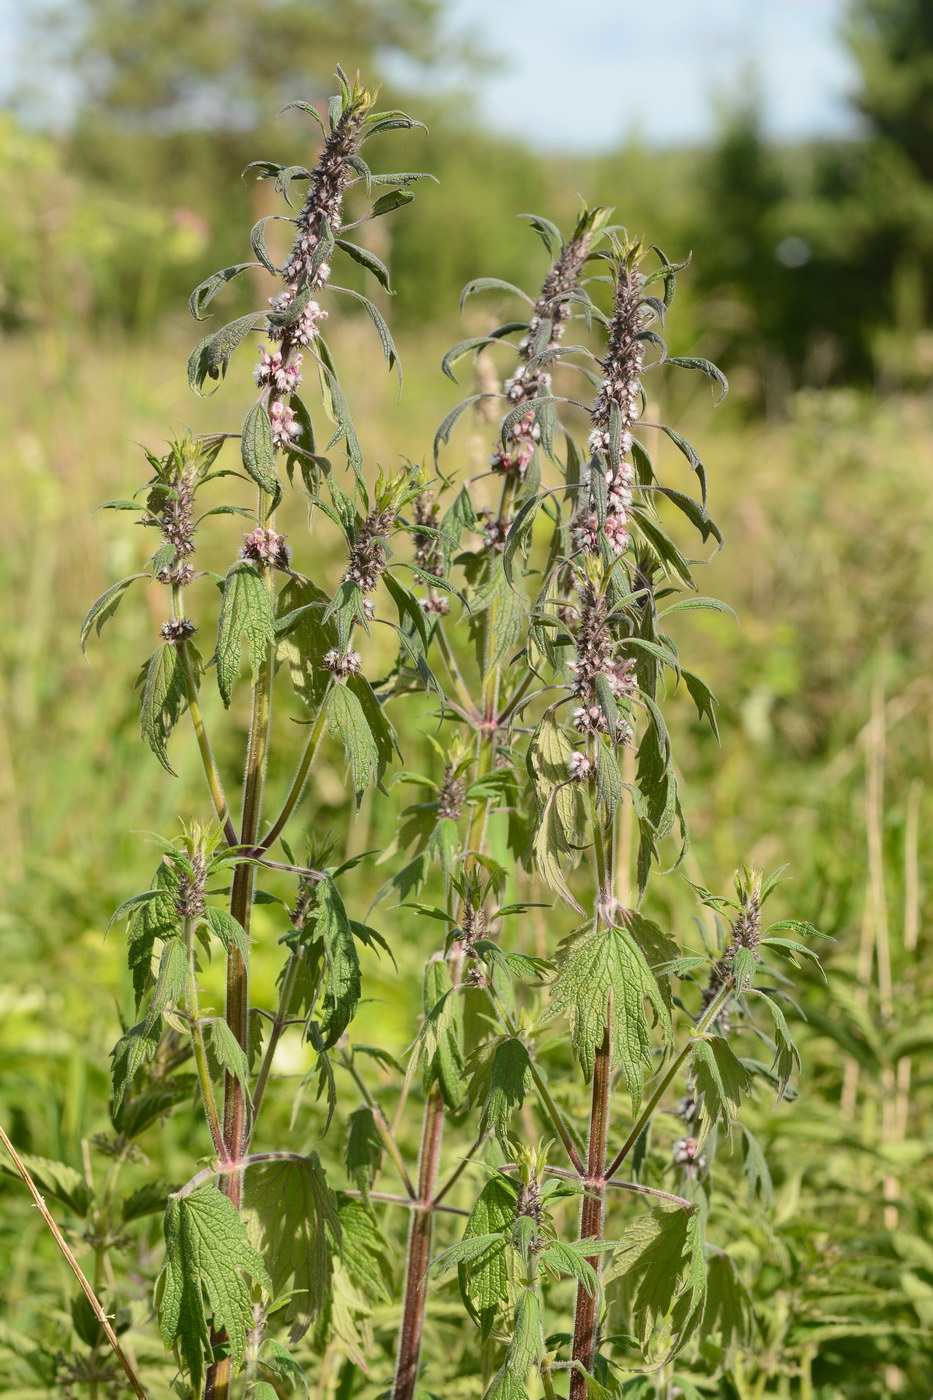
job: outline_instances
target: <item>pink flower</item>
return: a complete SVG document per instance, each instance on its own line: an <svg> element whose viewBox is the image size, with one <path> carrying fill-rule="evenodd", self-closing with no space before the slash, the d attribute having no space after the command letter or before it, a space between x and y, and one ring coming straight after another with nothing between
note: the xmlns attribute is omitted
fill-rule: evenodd
<svg viewBox="0 0 933 1400"><path fill-rule="evenodd" d="M270 419L272 430L273 446L278 447L286 447L302 433L301 425L296 421L293 409L276 400L270 407Z"/></svg>

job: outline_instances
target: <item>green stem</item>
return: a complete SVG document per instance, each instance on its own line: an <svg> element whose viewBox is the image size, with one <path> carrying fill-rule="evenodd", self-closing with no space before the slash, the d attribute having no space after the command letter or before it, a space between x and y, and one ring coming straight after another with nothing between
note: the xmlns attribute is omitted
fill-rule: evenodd
<svg viewBox="0 0 933 1400"><path fill-rule="evenodd" d="M696 1040L704 1034L715 1020L722 1008L734 993L734 986L729 982L722 987L693 1031L691 1035L664 1075L616 1156L605 1173L607 1181L615 1174L635 1145L654 1113L668 1088L690 1053Z"/></svg>
<svg viewBox="0 0 933 1400"><path fill-rule="evenodd" d="M325 705L323 701L311 731L290 788L279 814L268 832L256 848L261 852L271 848L286 826L301 797L317 752L325 727Z"/></svg>
<svg viewBox="0 0 933 1400"><path fill-rule="evenodd" d="M184 640L176 644L183 668L188 709L191 717L206 779L217 816L222 825L228 845L237 845L236 831L229 813L229 807L225 796L221 777L214 758L199 701L198 683L188 645ZM172 585L172 612L176 619L180 613L180 590L178 585Z"/></svg>
<svg viewBox="0 0 933 1400"><path fill-rule="evenodd" d="M372 1095L349 1055L345 1055L341 1061L360 1091L365 1103L372 1113L377 1130L398 1172L410 1199L417 1200L417 1192L408 1171L393 1133L379 1105Z"/></svg>
<svg viewBox="0 0 933 1400"><path fill-rule="evenodd" d="M300 954L292 952L284 970L277 1011L264 1053L253 1094L252 1129L255 1127L277 1047L288 1020L290 1006L301 960Z"/></svg>
<svg viewBox="0 0 933 1400"><path fill-rule="evenodd" d="M486 1139L487 1135L484 1131L476 1139L443 1185L436 1193L433 1199L432 1207L439 1208L442 1201L447 1195Z"/></svg>
<svg viewBox="0 0 933 1400"><path fill-rule="evenodd" d="M438 622L433 633L451 679L457 691L468 717L474 720L479 717L478 712L463 678L442 624Z"/></svg>

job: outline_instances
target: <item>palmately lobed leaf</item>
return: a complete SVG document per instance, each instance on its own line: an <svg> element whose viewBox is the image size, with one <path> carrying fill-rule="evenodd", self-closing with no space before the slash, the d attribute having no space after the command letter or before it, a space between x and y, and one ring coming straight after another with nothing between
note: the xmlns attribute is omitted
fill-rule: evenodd
<svg viewBox="0 0 933 1400"><path fill-rule="evenodd" d="M252 1294L248 1278L271 1294L273 1285L260 1255L249 1241L244 1223L232 1202L211 1184L189 1195L171 1197L164 1221L166 1256L159 1284L160 1327L167 1346L176 1346L196 1392L200 1389L206 1369L212 1358L206 1308L212 1309L215 1326L226 1329L234 1371L243 1363L247 1331L253 1322Z"/></svg>
<svg viewBox="0 0 933 1400"><path fill-rule="evenodd" d="M275 1299L289 1295L284 1317L292 1323L291 1339L297 1342L326 1304L331 1282L333 1250L341 1244L341 1229L335 1200L316 1152L305 1157L285 1156L280 1160L255 1163L248 1168L244 1185L243 1214L248 1232L264 1262L269 1290Z"/></svg>
<svg viewBox="0 0 933 1400"><path fill-rule="evenodd" d="M636 1113L641 1101L644 1067L650 1057L651 1045L646 1000L651 1004L657 1021L668 1035L670 1024L669 1012L661 991L640 948L626 929L604 927L570 938L551 987L551 1004L544 1019L567 1013L570 1020L573 1046L587 1082L592 1078L596 1052L601 1046L608 1026L612 1065L620 1069Z"/></svg>

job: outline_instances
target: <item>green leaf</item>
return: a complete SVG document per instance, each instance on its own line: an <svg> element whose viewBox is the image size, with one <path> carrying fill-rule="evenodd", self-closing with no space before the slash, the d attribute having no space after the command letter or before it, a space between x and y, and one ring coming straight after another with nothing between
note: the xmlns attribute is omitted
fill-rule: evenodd
<svg viewBox="0 0 933 1400"><path fill-rule="evenodd" d="M645 1344L657 1322L667 1317L679 1288L684 1269L689 1267L688 1297L699 1298L702 1287L700 1276L703 1265L702 1238L698 1231L698 1210L665 1210L659 1208L633 1222L624 1232L612 1261L603 1277L603 1287L620 1278L625 1278L631 1299L632 1324Z"/></svg>
<svg viewBox="0 0 933 1400"><path fill-rule="evenodd" d="M139 1069L154 1059L158 1048L160 1033L154 1033L143 1021L124 1033L112 1051L113 1115L118 1115L127 1090Z"/></svg>
<svg viewBox="0 0 933 1400"><path fill-rule="evenodd" d="M408 204L414 199L414 193L407 189L397 189L387 193L376 200L368 217L373 218L380 217ZM385 123L371 129L370 135L379 130L391 129L393 125L401 125L410 126L411 122L397 123Z"/></svg>
<svg viewBox="0 0 933 1400"><path fill-rule="evenodd" d="M513 1112L521 1108L531 1080L531 1069L529 1053L524 1043L514 1037L506 1036L476 1048L467 1060L466 1070L471 1077L467 1092L468 1100L471 1105L482 1102L480 1129L482 1133L493 1130L506 1156L510 1151L510 1123Z"/></svg>
<svg viewBox="0 0 933 1400"><path fill-rule="evenodd" d="M246 1053L238 1042L232 1030L222 1018L216 1018L208 1023L209 1041L211 1049L220 1069L228 1073L239 1083L246 1093L248 1100L250 1096L248 1087L249 1069Z"/></svg>
<svg viewBox="0 0 933 1400"><path fill-rule="evenodd" d="M235 951L246 957L249 952L249 941L241 924L224 907L206 906L204 914L205 921L228 953Z"/></svg>
<svg viewBox="0 0 933 1400"><path fill-rule="evenodd" d="M480 1237L499 1236L502 1242L502 1249L491 1248L477 1258L466 1260L458 1265L459 1286L464 1305L479 1327L484 1342L490 1336L498 1311L509 1297L509 1256L505 1248L515 1218L516 1206L515 1187L498 1174L487 1182L473 1208L462 1239L470 1240Z"/></svg>
<svg viewBox="0 0 933 1400"><path fill-rule="evenodd" d="M253 1324L252 1298L247 1276L269 1292L273 1287L262 1260L247 1238L244 1223L232 1202L211 1184L186 1197L171 1197L165 1216L165 1262L159 1283L160 1326L166 1345L176 1347L196 1393L200 1391L206 1368L213 1358L204 1307L210 1306L216 1327L226 1329L234 1373L243 1361L247 1331Z"/></svg>
<svg viewBox="0 0 933 1400"><path fill-rule="evenodd" d="M497 394L493 395L487 392L480 392L467 397L449 411L439 426L435 435L433 450L435 466L438 462L441 446L448 444L453 427L465 411L474 404L481 400L501 396ZM465 494L465 488L461 495Z"/></svg>
<svg viewBox="0 0 933 1400"><path fill-rule="evenodd" d="M679 612L698 610L710 610L730 614L734 619L736 615L733 609L721 601L712 597L700 596L692 596L679 600L662 610L659 615L664 616Z"/></svg>
<svg viewBox="0 0 933 1400"><path fill-rule="evenodd" d="M233 353L251 331L264 327L267 322L266 314L254 312L238 319L204 338L195 348L189 357L187 374L189 386L200 396L206 379L218 380L224 377Z"/></svg>
<svg viewBox="0 0 933 1400"><path fill-rule="evenodd" d="M144 1184L124 1199L120 1205L121 1220L125 1224L152 1214L164 1212L168 1197L175 1189L171 1183L165 1180L158 1179Z"/></svg>
<svg viewBox="0 0 933 1400"><path fill-rule="evenodd" d="M80 1171L65 1163L20 1151L20 1157L33 1179L41 1194L52 1197L66 1206L77 1215L82 1217L86 1215L95 1198L94 1191L88 1185ZM0 1170L6 1176L21 1180L18 1172L4 1157L0 1162Z"/></svg>
<svg viewBox="0 0 933 1400"><path fill-rule="evenodd" d="M261 1365L273 1374L290 1390L297 1390L308 1400L309 1394L308 1381L302 1366L283 1345L274 1339L266 1337Z"/></svg>
<svg viewBox="0 0 933 1400"><path fill-rule="evenodd" d="M205 312L206 308L220 290L241 272L255 267L259 264L251 262L227 267L216 272L199 284L190 295L188 305L191 316L196 320L206 319Z"/></svg>
<svg viewBox="0 0 933 1400"><path fill-rule="evenodd" d="M389 272L384 263L371 251L338 237L334 243L345 252L356 262L375 277L380 284L388 293L392 294Z"/></svg>
<svg viewBox="0 0 933 1400"><path fill-rule="evenodd" d="M355 1013L361 993L361 977L358 953L342 899L333 881L328 878L318 882L315 912L315 935L321 939L325 964L324 1001L321 1027L324 1051L334 1046L345 1031Z"/></svg>
<svg viewBox="0 0 933 1400"><path fill-rule="evenodd" d="M794 919L785 919L770 925L766 931L766 937L781 931L789 931L803 937L813 937L829 941L835 941L832 936L823 933L808 922ZM762 902L765 896L762 892Z"/></svg>
<svg viewBox="0 0 933 1400"><path fill-rule="evenodd" d="M748 1071L737 1058L724 1038L717 1036L697 1040L692 1053L692 1074L695 1080L697 1094L703 1095L704 1123L707 1128L719 1120L729 1133L743 1097L751 1091L753 1081Z"/></svg>
<svg viewBox="0 0 933 1400"><path fill-rule="evenodd" d="M275 468L275 456L270 419L263 403L258 401L248 412L242 426L241 443L241 455L245 470L263 491L277 500L281 493L281 487Z"/></svg>
<svg viewBox="0 0 933 1400"><path fill-rule="evenodd" d="M368 1192L374 1177L381 1165L383 1153L383 1143L377 1127L372 1108L364 1104L352 1112L348 1118L345 1151L345 1163L348 1175L362 1193L364 1200L368 1200Z"/></svg>
<svg viewBox="0 0 933 1400"><path fill-rule="evenodd" d="M359 1201L342 1199L338 1209L341 1245L341 1263L355 1286L371 1301L385 1303L392 1299L395 1280L385 1241L370 1211Z"/></svg>
<svg viewBox="0 0 933 1400"><path fill-rule="evenodd" d="M188 970L188 951L182 939L174 936L163 945L158 974L151 996L143 1033L148 1034L154 1027L165 1010L177 1004L183 997L186 985Z"/></svg>
<svg viewBox="0 0 933 1400"><path fill-rule="evenodd" d="M397 368L400 386L403 378L401 364L396 347L387 323L378 309L371 300L364 295L345 287L332 286L331 290L338 291L351 296L362 304L373 323L379 336L385 359L389 369Z"/></svg>
<svg viewBox="0 0 933 1400"><path fill-rule="evenodd" d="M512 652L519 644L529 607L528 596L514 580L510 583L505 572L503 561L499 558L488 581L479 588L471 601L471 624L484 677Z"/></svg>
<svg viewBox="0 0 933 1400"><path fill-rule="evenodd" d="M334 685L327 694L325 705L328 730L333 737L340 739L343 744L358 804L365 789L378 773L379 751L359 699L346 685Z"/></svg>
<svg viewBox="0 0 933 1400"><path fill-rule="evenodd" d="M551 1241L544 1246L538 1257L541 1263L558 1275L566 1275L575 1279L591 1297L595 1294L598 1284L598 1277L596 1271L586 1258L569 1246L557 1241ZM609 1242L601 1241L603 1245ZM591 1240L590 1244L597 1243Z"/></svg>
<svg viewBox="0 0 933 1400"><path fill-rule="evenodd" d="M818 955L811 949L793 940L768 936L761 940L758 948L767 948L773 951L780 957L793 963L798 963L802 961L811 963L824 983L826 982L826 975Z"/></svg>
<svg viewBox="0 0 933 1400"><path fill-rule="evenodd" d="M462 1051L463 1013L462 1000L452 988L451 974L446 960L438 956L429 959L425 967L423 990L423 1002L425 1017L420 1039L424 1047L424 1085L426 1093L433 1083L437 1083L446 1104L453 1110L459 1108L462 1096L463 1057Z"/></svg>
<svg viewBox="0 0 933 1400"><path fill-rule="evenodd" d="M719 735L715 709L718 702L715 696L702 679L689 670L683 669L681 675L694 702L700 719L706 719L714 736L718 741Z"/></svg>
<svg viewBox="0 0 933 1400"><path fill-rule="evenodd" d="M718 404L727 393L729 388L728 380L719 368L706 359L695 357L670 357L665 361L669 365L696 370L704 374L710 382L717 384L720 388L720 393L717 402Z"/></svg>
<svg viewBox="0 0 933 1400"><path fill-rule="evenodd" d="M783 1097L788 1083L793 1073L800 1068L800 1057L792 1038L783 1012L774 997L764 990L758 993L758 1002L765 1005L773 1020L775 1036L775 1052L772 1068L777 1075L779 1083L778 1100Z"/></svg>
<svg viewBox="0 0 933 1400"><path fill-rule="evenodd" d="M268 215L258 220L254 225L250 233L250 240L251 248L261 264L273 276L279 276L279 270L272 261L265 244L265 225L271 221L291 221L280 215Z"/></svg>
<svg viewBox="0 0 933 1400"><path fill-rule="evenodd" d="M331 1284L333 1247L339 1247L341 1235L335 1200L316 1152L302 1158L291 1156L278 1161L255 1163L248 1168L244 1184L243 1217L248 1231L266 1266L274 1299L290 1294L284 1316L291 1324L291 1342L299 1340L327 1302Z"/></svg>
<svg viewBox="0 0 933 1400"><path fill-rule="evenodd" d="M668 1009L642 951L625 928L600 928L581 937L573 935L565 943L556 978L551 986L551 1004L545 1016L546 1022L561 1014L567 1014L571 1023L572 1043L587 1082L592 1078L596 1050L600 1048L608 1025L610 1033L610 1053L613 1066L621 1068L623 1080L632 1098L633 1113L640 1107L644 1066L650 1060L651 1044L645 1000L650 1001L657 1020L668 1034L670 1025Z"/></svg>
<svg viewBox="0 0 933 1400"><path fill-rule="evenodd" d="M218 685L225 708L230 706L233 684L239 674L242 643L245 637L249 643L252 663L253 683L257 681L259 669L268 647L274 640L274 625L271 600L266 581L250 562L240 561L233 565L226 576L218 628L216 659Z"/></svg>
<svg viewBox="0 0 933 1400"><path fill-rule="evenodd" d="M377 785L381 783L385 772L397 751L395 731L389 720L384 707L375 693L369 681L363 675L352 675L347 678L346 687L358 700L371 737L376 747L377 759L375 778Z"/></svg>
<svg viewBox="0 0 933 1400"><path fill-rule="evenodd" d="M728 1354L751 1343L755 1333L755 1324L752 1297L741 1279L736 1261L724 1251L717 1249L708 1259L707 1295L702 1325L703 1335L718 1334L723 1349Z"/></svg>
<svg viewBox="0 0 933 1400"><path fill-rule="evenodd" d="M82 652L86 654L86 643L92 627L95 627L96 633L100 637L102 627L114 614L132 582L150 576L144 573L138 573L126 577L109 587L92 605L85 617L81 627L80 640Z"/></svg>
<svg viewBox="0 0 933 1400"><path fill-rule="evenodd" d="M527 1387L529 1371L538 1364L542 1338L541 1312L538 1297L532 1289L526 1287L519 1295L515 1313L513 1334L509 1343L501 1369L493 1379L484 1395L484 1400L524 1400L528 1393Z"/></svg>
<svg viewBox="0 0 933 1400"><path fill-rule="evenodd" d="M180 921L174 901L179 878L172 866L162 860L152 877L152 886L164 891L158 898L148 900L137 908L127 928L127 947L128 965L132 975L136 1011L153 981L151 964L156 940L164 941L180 932Z"/></svg>
<svg viewBox="0 0 933 1400"><path fill-rule="evenodd" d="M317 710L333 678L323 664L324 655L337 646L337 632L333 621L322 623L324 611L330 600L326 594L310 581L290 579L280 593L277 606L276 633L279 639L277 657L287 665L295 693L313 712Z"/></svg>
<svg viewBox="0 0 933 1400"><path fill-rule="evenodd" d="M176 1074L169 1078L156 1079L141 1093L124 1099L118 1109L114 1109L112 1116L114 1127L120 1135L128 1139L137 1138L172 1111L177 1105L185 1101L189 1106L197 1089L196 1076L185 1074ZM158 1209L164 1209L165 1201L164 1195Z"/></svg>
<svg viewBox="0 0 933 1400"><path fill-rule="evenodd" d="M518 296L531 306L535 306L533 300L525 291L511 283L495 277L481 277L472 280L466 284L461 293L460 302L460 310L462 311L466 300L472 295L485 290L496 290L505 291Z"/></svg>
<svg viewBox="0 0 933 1400"><path fill-rule="evenodd" d="M772 1198L772 1180L765 1156L757 1140L748 1128L741 1121L738 1125L744 1136L743 1149L743 1168L752 1198L760 1197L765 1207L770 1207Z"/></svg>
<svg viewBox="0 0 933 1400"><path fill-rule="evenodd" d="M174 776L167 754L167 741L187 702L184 667L178 647L174 642L164 642L154 650L147 665L140 710L140 726L142 735L164 768Z"/></svg>

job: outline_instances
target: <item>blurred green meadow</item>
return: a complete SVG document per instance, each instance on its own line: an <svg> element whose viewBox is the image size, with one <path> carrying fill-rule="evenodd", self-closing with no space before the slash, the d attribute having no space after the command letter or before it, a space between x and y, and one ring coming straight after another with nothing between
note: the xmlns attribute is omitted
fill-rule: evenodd
<svg viewBox="0 0 933 1400"><path fill-rule="evenodd" d="M796 1103L757 1105L752 1119L774 1175L773 1211L748 1201L744 1267L755 1292L761 1338L736 1397L929 1396L933 1304L931 880L933 525L929 229L888 258L883 285L839 243L840 205L830 226L817 177L804 189L799 153L771 150L748 123L727 130L699 173L694 154L630 148L574 165L533 156L472 128L461 137L450 109L439 109L436 139L385 157L387 166L438 173L377 250L392 265L399 296L388 306L406 373L401 394L368 323L350 316L333 331L334 351L370 472L410 457L431 472L435 428L462 393L439 370L447 346L496 324L497 299L476 300L458 323L456 296L468 277L493 274L535 287L544 256L515 214L529 208L567 224L579 195L616 206L616 217L675 255L697 249L672 318L672 351L722 357L736 392L715 410L704 382L687 389L658 377L661 421L674 421L702 451L725 547L703 571L702 592L725 600L738 615L692 614L679 636L684 662L700 670L719 700L720 746L700 724L686 694L670 707L692 840L683 870L691 882L725 891L736 866L789 867L780 915L807 919L837 942L822 946L829 984L803 970L795 1035L804 1057ZM8 117L0 125L0 321L0 470L6 524L0 558L0 1119L20 1149L101 1174L91 1139L109 1127L108 1055L133 1009L122 925L105 932L114 908L147 885L158 856L145 833L175 834L180 819L208 817L195 743L182 725L171 746L178 777L169 779L139 739L136 676L157 635L162 601L152 589L133 595L82 658L77 636L87 608L109 583L143 566L149 539L123 515L93 512L103 500L130 495L148 476L144 453L183 431L236 430L252 389L241 360L213 399L194 399L185 382L185 357L202 332L183 316L183 294L218 265L242 258L251 221L272 209L265 188L237 182L242 132L219 167L178 158L182 138L142 145L147 181L129 175L128 143L100 158L89 126L83 171L73 149ZM21 1400L48 1396L29 1367L30 1338L53 1340L70 1309L74 1286L18 1180L0 1179L0 1394ZM353 1035L403 1058L420 1022L419 970L435 935L388 899L373 914L399 965L365 953L365 997ZM367 799L348 828L341 753L327 740L298 821L311 834L348 831L346 855L372 851L353 878L360 919L390 871L396 815L419 791L390 781L388 801ZM285 1091L270 1096L263 1132L338 1161L342 1144L319 1136L324 1117L307 1074L314 1055L294 1040L282 1052ZM203 1145L198 1125L182 1113L149 1137L144 1177L181 1182ZM802 292L781 267L754 260L801 217L828 272ZM256 911L254 1000L269 1003L281 961L277 918L261 905ZM465 415L441 459L445 474L483 471L491 424ZM407 769L417 769L435 721L428 698L395 713ZM687 929L699 906L678 875L651 885L652 916ZM446 1394L473 1394L456 1367L460 1335L440 1304L432 1320L451 1358ZM233 788L247 717L235 708L217 756ZM276 792L288 784L295 725L282 718L269 776ZM551 915L534 910L520 934L530 951L553 950ZM207 568L230 561L237 521L204 537ZM299 503L283 522L297 558L314 550ZM665 438L650 444L669 480L690 472ZM795 340L817 292L826 300L810 324L809 361ZM221 1004L219 968L205 973L206 1000ZM371 1321L379 1347L392 1328L377 1311ZM740 177L742 171L770 172L782 187ZM829 153L813 149L803 163L818 172ZM916 208L930 209L929 178L923 178ZM287 125L287 145L309 135Z"/></svg>

